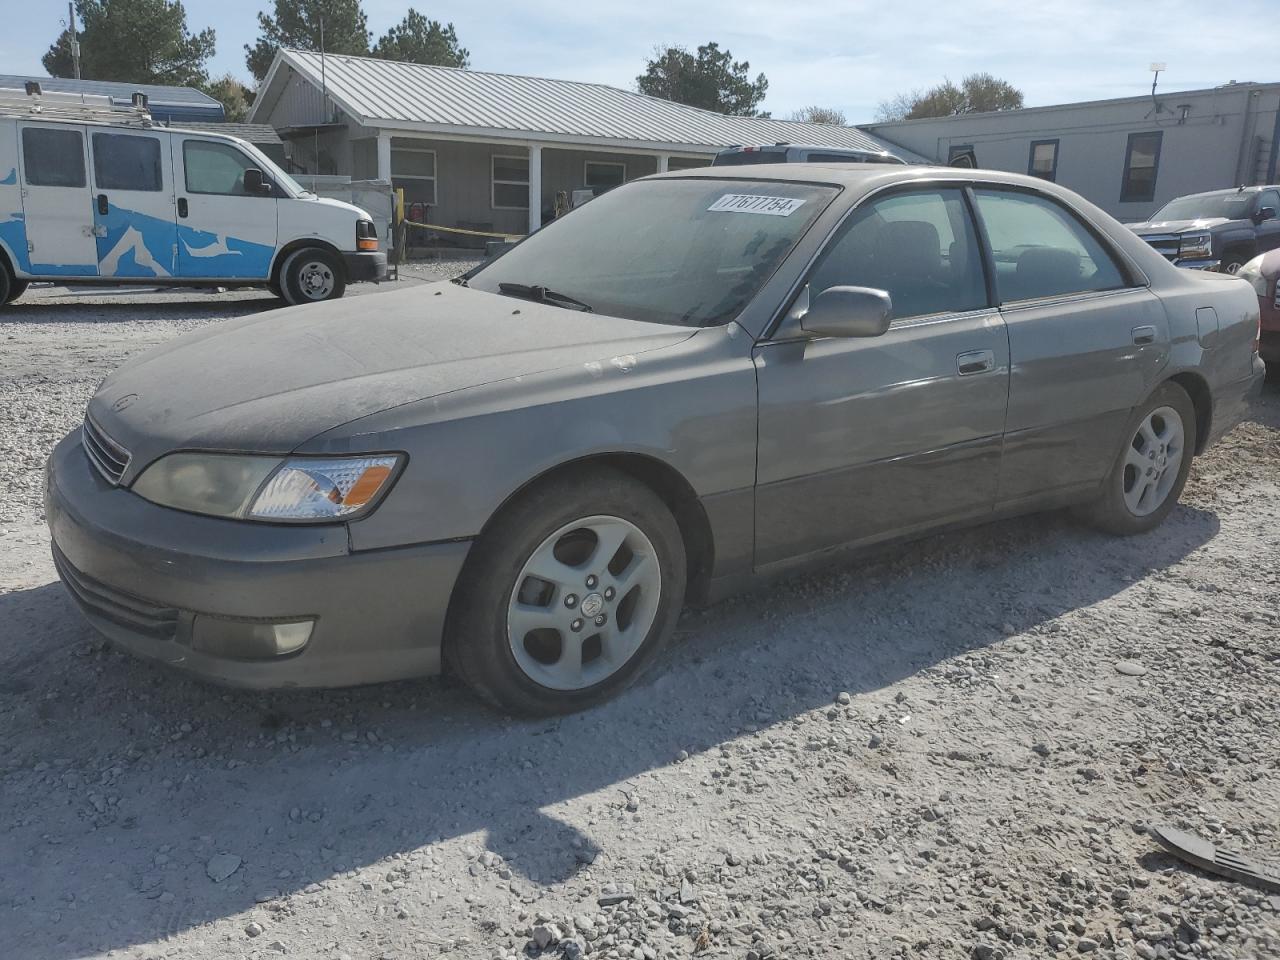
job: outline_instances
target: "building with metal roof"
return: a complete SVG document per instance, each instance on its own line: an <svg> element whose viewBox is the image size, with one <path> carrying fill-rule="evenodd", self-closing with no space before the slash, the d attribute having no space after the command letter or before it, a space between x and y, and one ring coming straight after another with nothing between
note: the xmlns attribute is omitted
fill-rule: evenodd
<svg viewBox="0 0 1280 960"><path fill-rule="evenodd" d="M426 205L433 222L446 226L466 225L511 233L536 229L553 207L557 193L584 189L598 191L655 172L707 165L718 150L731 145L787 142L891 152L912 160L915 156L857 128L720 114L597 83L567 81L282 49L260 87L249 120L270 123L287 142L292 163L299 172L388 180L405 191L406 202Z"/></svg>
<svg viewBox="0 0 1280 960"><path fill-rule="evenodd" d="M43 91L101 96L109 97L116 106L126 107L130 105L134 94L140 92L147 96L149 109L153 118L160 123L221 122L226 118L222 103L194 88L65 78L36 77L12 75L0 75L0 88L23 89L28 82L38 83Z"/></svg>

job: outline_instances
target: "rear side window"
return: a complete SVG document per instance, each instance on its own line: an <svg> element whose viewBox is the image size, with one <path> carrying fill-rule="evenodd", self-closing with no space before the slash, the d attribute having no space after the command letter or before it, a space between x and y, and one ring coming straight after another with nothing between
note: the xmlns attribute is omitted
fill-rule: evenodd
<svg viewBox="0 0 1280 960"><path fill-rule="evenodd" d="M188 193L242 196L249 196L244 186L244 170L256 167L242 153L229 145L216 142L189 140L184 142L183 149L185 186Z"/></svg>
<svg viewBox="0 0 1280 960"><path fill-rule="evenodd" d="M86 186L85 166L82 136L80 131L54 128L43 129L28 127L22 129L24 180L30 186L73 187L82 188Z"/></svg>
<svg viewBox="0 0 1280 960"><path fill-rule="evenodd" d="M153 137L103 133L93 133L92 140L95 184L99 189L156 192L163 188L160 141Z"/></svg>
<svg viewBox="0 0 1280 960"><path fill-rule="evenodd" d="M994 255L998 292L1002 302L1016 301L1119 288L1126 285L1123 273L1107 250L1071 213L1050 199L1026 193L977 189L975 195Z"/></svg>
<svg viewBox="0 0 1280 960"><path fill-rule="evenodd" d="M888 291L893 301L893 318L968 311L987 306L985 282L976 234L958 188L904 192L869 202L857 209L822 254L810 277L810 296L836 285L862 286Z"/></svg>

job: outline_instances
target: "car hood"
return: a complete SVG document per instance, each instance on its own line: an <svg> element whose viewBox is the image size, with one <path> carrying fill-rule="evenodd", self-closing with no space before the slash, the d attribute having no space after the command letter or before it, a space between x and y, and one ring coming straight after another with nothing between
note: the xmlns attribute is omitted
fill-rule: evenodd
<svg viewBox="0 0 1280 960"><path fill-rule="evenodd" d="M1149 234L1166 234L1209 229L1218 225L1230 222L1227 218L1215 218L1151 221L1129 224L1129 228L1140 235Z"/></svg>
<svg viewBox="0 0 1280 960"><path fill-rule="evenodd" d="M488 383L673 345L693 335L691 329L574 311L440 283L266 313L213 326L174 340L132 360L107 377L90 403L88 412L98 426L133 455L124 482L157 457L177 449L226 450L286 454L316 434L394 406Z"/></svg>

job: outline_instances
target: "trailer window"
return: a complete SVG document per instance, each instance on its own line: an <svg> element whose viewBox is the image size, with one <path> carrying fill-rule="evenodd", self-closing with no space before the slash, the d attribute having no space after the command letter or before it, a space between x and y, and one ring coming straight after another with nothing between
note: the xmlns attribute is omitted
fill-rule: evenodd
<svg viewBox="0 0 1280 960"><path fill-rule="evenodd" d="M25 182L32 186L83 188L87 185L82 137L80 131L54 128L45 129L26 127L23 131L23 165Z"/></svg>

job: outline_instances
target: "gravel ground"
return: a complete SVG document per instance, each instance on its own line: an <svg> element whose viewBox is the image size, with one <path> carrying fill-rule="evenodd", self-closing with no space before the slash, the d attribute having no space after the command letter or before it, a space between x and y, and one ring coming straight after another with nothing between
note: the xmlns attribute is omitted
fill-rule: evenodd
<svg viewBox="0 0 1280 960"><path fill-rule="evenodd" d="M115 653L87 628L54 578L39 502L41 463L55 440L77 423L94 384L125 356L197 325L275 305L262 294L167 294L72 298L37 290L0 316L0 479L8 490L0 520L0 954L20 960L96 957L330 958L505 957L956 958L1068 956L1250 958L1280 957L1280 898L1202 874L1163 854L1143 832L1147 822L1171 823L1280 863L1280 384L1270 383L1252 418L1196 464L1182 506L1158 532L1129 540L1108 539L1052 513L930 539L685 615L679 640L645 682L610 705L558 721L518 722L487 711L447 680L320 693L226 693ZM415 269L424 280L457 266Z"/></svg>

